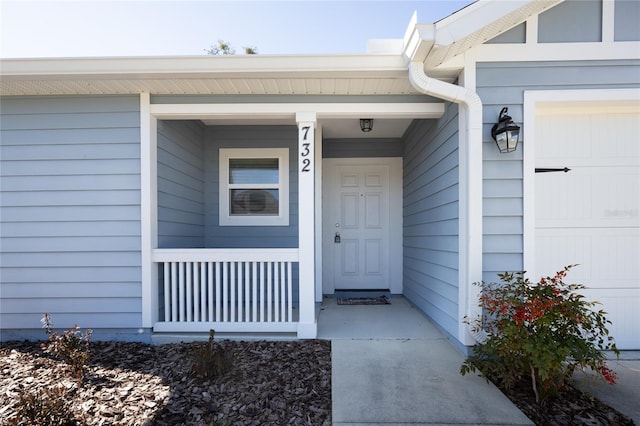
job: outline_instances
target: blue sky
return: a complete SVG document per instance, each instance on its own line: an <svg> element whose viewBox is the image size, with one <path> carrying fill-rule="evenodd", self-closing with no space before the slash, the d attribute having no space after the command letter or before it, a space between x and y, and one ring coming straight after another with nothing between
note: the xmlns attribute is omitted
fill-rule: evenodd
<svg viewBox="0 0 640 426"><path fill-rule="evenodd" d="M418 12L419 22L432 23L473 2L469 0L375 1L210 1L92 1L60 1L0 0L0 56L6 58L197 55L205 54L204 50L220 39L228 41L240 52L243 46L255 46L260 54L332 54L365 53L367 39L388 38L402 38L414 10Z"/></svg>

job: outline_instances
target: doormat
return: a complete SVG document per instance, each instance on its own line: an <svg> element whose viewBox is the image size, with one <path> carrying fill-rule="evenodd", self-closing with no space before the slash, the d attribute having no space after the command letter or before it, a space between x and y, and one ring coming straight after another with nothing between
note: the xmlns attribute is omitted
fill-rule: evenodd
<svg viewBox="0 0 640 426"><path fill-rule="evenodd" d="M340 305L387 305L392 304L387 297L383 295L379 297L362 297L340 298L337 299L337 304Z"/></svg>

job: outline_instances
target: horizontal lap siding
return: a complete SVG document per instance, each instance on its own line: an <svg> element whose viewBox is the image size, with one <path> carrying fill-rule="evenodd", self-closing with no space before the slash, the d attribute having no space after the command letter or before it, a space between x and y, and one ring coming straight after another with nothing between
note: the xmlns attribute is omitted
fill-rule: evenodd
<svg viewBox="0 0 640 426"><path fill-rule="evenodd" d="M522 139L515 153L500 154L491 137L491 128L496 121L502 107L507 105L511 118L524 129L523 116L524 90L614 89L640 86L640 60L628 61L579 61L480 63L477 67L477 92L483 102L483 175L483 280L496 282L498 273L521 270L523 266L523 156L523 145L527 142Z"/></svg>
<svg viewBox="0 0 640 426"><path fill-rule="evenodd" d="M403 291L404 295L453 336L457 334L458 312L458 126L457 106L450 103L444 116L436 121L415 121L404 135L403 154Z"/></svg>
<svg viewBox="0 0 640 426"><path fill-rule="evenodd" d="M197 248L204 247L204 126L197 121L159 121L158 126L158 226L159 248Z"/></svg>
<svg viewBox="0 0 640 426"><path fill-rule="evenodd" d="M138 328L141 324L140 215L140 134L138 97L77 97L2 98L1 103L1 210L0 237L1 261L0 324L3 329L39 329L41 314L48 311L52 316L56 327L70 327L74 324L92 328Z"/></svg>

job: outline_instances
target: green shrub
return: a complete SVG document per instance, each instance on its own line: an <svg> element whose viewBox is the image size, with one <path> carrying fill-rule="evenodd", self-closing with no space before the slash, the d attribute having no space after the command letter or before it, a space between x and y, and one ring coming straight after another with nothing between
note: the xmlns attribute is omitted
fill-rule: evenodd
<svg viewBox="0 0 640 426"><path fill-rule="evenodd" d="M83 335L77 325L61 333L53 331L51 319L49 314L45 313L41 320L43 327L48 335L49 343L42 343L41 345L45 352L53 355L60 359L69 365L79 384L81 384L84 376L84 370L90 354L90 343L92 334L92 330L88 329Z"/></svg>
<svg viewBox="0 0 640 426"><path fill-rule="evenodd" d="M524 277L524 272L498 274L501 283L475 283L482 288L479 306L483 308L483 316L473 321L473 330L477 332L483 330L489 335L485 342L474 346L473 353L461 366L461 375L477 370L485 377L502 384L507 390L523 380L529 380L537 401L553 396L566 385L575 370L590 368L612 385L616 380L616 374L606 366L606 356L600 351L607 350L618 351L607 327L606 312L594 308L600 303L587 301L575 291L585 288L579 284L567 284L563 281L571 267L576 265L570 265L552 277L543 278L535 284Z"/></svg>

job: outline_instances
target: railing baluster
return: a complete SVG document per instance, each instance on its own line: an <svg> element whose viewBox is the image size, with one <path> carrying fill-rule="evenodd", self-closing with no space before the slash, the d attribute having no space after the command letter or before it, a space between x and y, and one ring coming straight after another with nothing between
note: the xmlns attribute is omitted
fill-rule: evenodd
<svg viewBox="0 0 640 426"><path fill-rule="evenodd" d="M222 307L223 311L222 320L224 322L228 321L228 304L226 303L229 299L228 282L228 264L232 262L222 262L222 274L223 278L222 287Z"/></svg>
<svg viewBox="0 0 640 426"><path fill-rule="evenodd" d="M185 285L186 283L186 321L190 322L193 320L192 315L193 294L192 296L193 289L192 268L193 264L192 262L185 262L186 274Z"/></svg>
<svg viewBox="0 0 640 426"><path fill-rule="evenodd" d="M163 285L164 291L164 321L171 321L170 308L170 302L171 298L170 289L170 273L169 262L163 262L163 277L164 281Z"/></svg>
<svg viewBox="0 0 640 426"><path fill-rule="evenodd" d="M266 262L267 266L267 289L266 287L267 295L267 322L271 322L273 320L272 315L272 290L273 286L272 275L272 262Z"/></svg>
<svg viewBox="0 0 640 426"><path fill-rule="evenodd" d="M184 269L185 265L183 261L178 263L179 287L179 321L185 321L185 285L184 276L185 272Z"/></svg>
<svg viewBox="0 0 640 426"><path fill-rule="evenodd" d="M207 295L206 270L206 262L200 262L200 305L200 310L199 308L200 316L200 321L206 321L206 300Z"/></svg>
<svg viewBox="0 0 640 426"><path fill-rule="evenodd" d="M200 314L200 297L201 291L199 283L200 281L200 262L194 262L193 265L193 321L201 321Z"/></svg>
<svg viewBox="0 0 640 426"><path fill-rule="evenodd" d="M280 279L279 262L274 262L274 321L279 323L280 319L280 290L279 292L280 286Z"/></svg>
<svg viewBox="0 0 640 426"><path fill-rule="evenodd" d="M230 316L229 321L234 322L237 320L236 315L236 305L235 307L236 301L236 270L237 262L233 261L235 262L230 262L230 278L229 282L230 288Z"/></svg>
<svg viewBox="0 0 640 426"><path fill-rule="evenodd" d="M213 312L214 304L213 281L213 262L207 262L207 273L208 295L208 315L207 320L211 322L214 321Z"/></svg>
<svg viewBox="0 0 640 426"><path fill-rule="evenodd" d="M280 262L280 320L285 322L286 318L285 317L287 313L287 299L285 290L286 280L286 276L284 273L284 262Z"/></svg>
<svg viewBox="0 0 640 426"><path fill-rule="evenodd" d="M252 292L252 322L258 322L257 299L257 288L258 284L257 269L258 271L257 264L259 262L252 262L252 282L251 286Z"/></svg>
<svg viewBox="0 0 640 426"><path fill-rule="evenodd" d="M234 321L241 322L243 318L243 273L242 262L236 262L237 272L237 279L233 281L237 290L237 317L235 317Z"/></svg>
<svg viewBox="0 0 640 426"><path fill-rule="evenodd" d="M259 288L260 294L259 298L260 312L260 322L265 322L265 262L260 262L260 290Z"/></svg>
<svg viewBox="0 0 640 426"><path fill-rule="evenodd" d="M171 262L171 289L172 305L171 303L172 315L171 320L175 322L179 320L178 315L178 281L177 272L178 274L177 262Z"/></svg>
<svg viewBox="0 0 640 426"><path fill-rule="evenodd" d="M292 292L292 263L287 261L287 292L288 314L288 322L293 322L292 297L293 299Z"/></svg>
<svg viewBox="0 0 640 426"><path fill-rule="evenodd" d="M250 264L253 262L244 262L244 270L245 268L244 277L244 281L243 285L245 293L245 316L244 321L249 322L251 321L251 313L250 309L251 295L250 291L251 285Z"/></svg>
<svg viewBox="0 0 640 426"><path fill-rule="evenodd" d="M216 285L216 302L215 300L216 306L216 322L221 322L221 273L220 275L221 262L216 262L215 268L216 270L215 287Z"/></svg>

